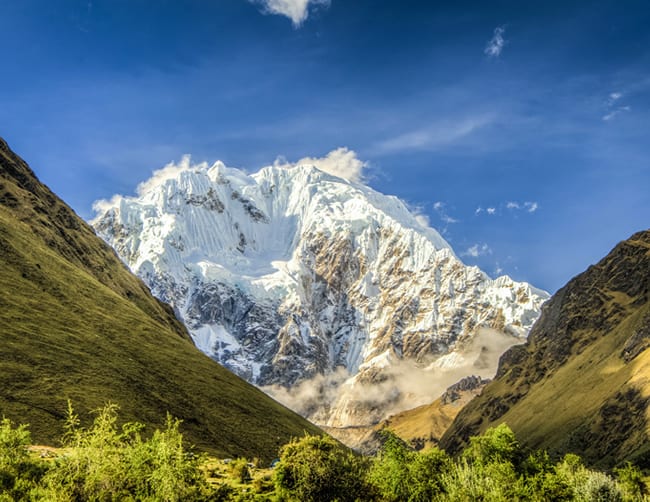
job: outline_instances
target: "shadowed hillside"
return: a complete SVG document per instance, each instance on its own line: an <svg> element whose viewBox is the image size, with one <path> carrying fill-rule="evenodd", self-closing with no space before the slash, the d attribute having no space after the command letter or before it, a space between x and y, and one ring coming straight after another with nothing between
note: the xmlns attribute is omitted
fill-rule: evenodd
<svg viewBox="0 0 650 502"><path fill-rule="evenodd" d="M542 315L532 329L526 344L514 347L502 356L495 380L486 386L481 395L465 407L442 438L441 445L451 451L458 451L469 437L501 422L507 423L526 446L548 449L552 452L576 452L593 464L606 467L631 459L646 467L650 466L649 418L650 378L650 231L642 231L616 246L607 257L572 280L552 297L543 308Z"/></svg>
<svg viewBox="0 0 650 502"><path fill-rule="evenodd" d="M112 251L72 210L37 179L29 167L0 138L0 414L19 422L29 422L35 442L56 443L62 434L62 421L69 398L83 419L90 420L89 412L111 401L120 405L122 418L160 427L167 412L183 420L182 429L190 443L217 454L274 457L280 445L304 432L319 433L317 428L220 366L196 349L186 331L170 309L152 297L145 285L128 271Z"/></svg>

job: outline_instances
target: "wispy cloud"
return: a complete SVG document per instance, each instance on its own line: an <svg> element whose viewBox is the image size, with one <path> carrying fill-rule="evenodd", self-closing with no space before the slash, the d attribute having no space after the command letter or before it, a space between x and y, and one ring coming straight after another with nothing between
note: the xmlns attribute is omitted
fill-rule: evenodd
<svg viewBox="0 0 650 502"><path fill-rule="evenodd" d="M491 206L484 208L482 206L478 206L475 211L475 215L479 215L485 212L486 214L490 215L494 215L496 212L496 208Z"/></svg>
<svg viewBox="0 0 650 502"><path fill-rule="evenodd" d="M474 211L475 215L479 215L483 213L490 215L496 215L498 212L500 215L504 207L511 212L523 211L529 213L535 213L539 208L539 204L534 201L519 202L517 201L506 201L508 202L493 206L488 206L485 210L482 206L478 206Z"/></svg>
<svg viewBox="0 0 650 502"><path fill-rule="evenodd" d="M381 152L392 152L410 150L415 150L436 151L455 143L482 128L492 123L494 119L492 115L481 115L474 117L470 117L455 121L443 121L398 135L379 143L377 149Z"/></svg>
<svg viewBox="0 0 650 502"><path fill-rule="evenodd" d="M329 7L331 0L249 0L250 2L262 6L262 12L269 14L283 15L291 19L293 26L296 28L300 27L304 21L308 18L310 6L318 6Z"/></svg>
<svg viewBox="0 0 650 502"><path fill-rule="evenodd" d="M442 222L446 224L453 224L458 223L459 220L450 216L449 215L446 209L446 205L443 201L438 201L433 204L433 208Z"/></svg>
<svg viewBox="0 0 650 502"><path fill-rule="evenodd" d="M532 213L536 212L538 210L539 206L537 202L525 202L524 204L524 208L527 212Z"/></svg>
<svg viewBox="0 0 650 502"><path fill-rule="evenodd" d="M621 92L616 91L609 94L609 95L605 102L606 109L606 113L602 117L602 121L609 121L618 115L624 112L630 111L631 107L627 105L622 106L617 103L623 98L624 94Z"/></svg>
<svg viewBox="0 0 650 502"><path fill-rule="evenodd" d="M514 201L510 201L506 203L506 208L512 211L516 211L521 210L531 213L535 212L539 207L538 203L529 201L521 203Z"/></svg>
<svg viewBox="0 0 650 502"><path fill-rule="evenodd" d="M492 253L491 248L485 243L477 243L467 248L464 252L460 252L461 256L466 256L474 258L481 256L487 255Z"/></svg>
<svg viewBox="0 0 650 502"><path fill-rule="evenodd" d="M484 52L488 57L493 58L498 58L506 44L506 41L503 36L505 32L505 26L500 26L494 29L493 36L488 42L484 50Z"/></svg>

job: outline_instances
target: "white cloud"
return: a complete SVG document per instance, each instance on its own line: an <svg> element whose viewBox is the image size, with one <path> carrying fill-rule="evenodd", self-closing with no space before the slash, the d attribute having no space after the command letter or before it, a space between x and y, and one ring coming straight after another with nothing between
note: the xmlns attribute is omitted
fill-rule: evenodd
<svg viewBox="0 0 650 502"><path fill-rule="evenodd" d="M446 205L443 201L438 201L433 204L433 208L438 215L441 221L447 224L453 224L458 223L459 220L450 216L445 209Z"/></svg>
<svg viewBox="0 0 650 502"><path fill-rule="evenodd" d="M525 211L529 213L534 213L539 209L539 205L537 202L533 201L520 202L516 201L507 201L507 202L498 204L498 206L490 206L485 209L481 206L477 207L475 211L474 210L476 216L484 212L489 215L496 215L498 210L497 208L505 208L509 211L513 212L520 211Z"/></svg>
<svg viewBox="0 0 650 502"><path fill-rule="evenodd" d="M467 256L475 258L488 254L491 254L492 252L491 248L487 244L483 243L483 244L478 243L468 248L468 249L461 253L461 256Z"/></svg>
<svg viewBox="0 0 650 502"><path fill-rule="evenodd" d="M610 103L612 103L620 99L623 95L621 92L611 92L609 96Z"/></svg>
<svg viewBox="0 0 650 502"><path fill-rule="evenodd" d="M525 208L527 212L532 213L536 211L539 207L537 202L525 202L524 204L524 208Z"/></svg>
<svg viewBox="0 0 650 502"><path fill-rule="evenodd" d="M178 164L172 162L160 169L153 171L152 176L147 180L141 183L137 186L136 193L140 196L150 191L154 188L162 184L167 180L176 177L181 172L190 169L191 155L184 155Z"/></svg>
<svg viewBox="0 0 650 502"><path fill-rule="evenodd" d="M103 199L97 200L93 202L92 207L93 211L98 215L102 215L106 212L111 209L119 206L121 201L124 198L120 195L115 193L109 200Z"/></svg>
<svg viewBox="0 0 650 502"><path fill-rule="evenodd" d="M263 12L268 14L283 15L291 19L293 26L297 28L306 20L309 14L309 6L320 6L329 7L331 0L248 0L251 2L262 6Z"/></svg>
<svg viewBox="0 0 650 502"><path fill-rule="evenodd" d="M493 36L488 42L483 52L489 57L495 58L499 57L506 43L505 39L503 37L505 30L505 26L500 26L495 28Z"/></svg>
<svg viewBox="0 0 650 502"><path fill-rule="evenodd" d="M612 119L621 113L626 112L631 110L630 106L623 106L615 109L609 112L602 117L603 122L604 121L608 121Z"/></svg>
<svg viewBox="0 0 650 502"><path fill-rule="evenodd" d="M154 170L150 178L138 184L136 190L137 196L142 196L171 179L175 178L181 172L191 169L208 169L208 164L204 162L199 164L191 164L191 155L184 155L179 163L172 162L157 170ZM121 201L125 197L117 194L112 196L109 200L105 199L96 200L92 206L98 218L107 211L112 208L118 207Z"/></svg>
<svg viewBox="0 0 650 502"><path fill-rule="evenodd" d="M330 152L324 157L319 158L307 157L300 160L294 163L288 163L281 158L275 161L275 165L287 168L290 168L301 165L312 165L321 170L328 173L354 182L358 182L362 181L363 169L367 167L367 162L361 161L357 156L356 152L345 147L341 147Z"/></svg>
<svg viewBox="0 0 650 502"><path fill-rule="evenodd" d="M609 94L608 98L605 102L606 109L606 113L602 117L602 121L610 121L618 115L624 112L627 112L631 110L631 106L618 106L617 102L625 95L621 92L616 91Z"/></svg>
<svg viewBox="0 0 650 502"><path fill-rule="evenodd" d="M429 228L430 226L430 220L428 216L424 214L415 214L415 218L418 223L424 228Z"/></svg>
<svg viewBox="0 0 650 502"><path fill-rule="evenodd" d="M386 140L378 144L378 150L381 152L391 152L409 150L422 150L435 151L452 144L470 135L476 131L493 122L493 117L490 115L481 115L483 116L471 117L455 121L444 121L433 124L429 126L408 132Z"/></svg>

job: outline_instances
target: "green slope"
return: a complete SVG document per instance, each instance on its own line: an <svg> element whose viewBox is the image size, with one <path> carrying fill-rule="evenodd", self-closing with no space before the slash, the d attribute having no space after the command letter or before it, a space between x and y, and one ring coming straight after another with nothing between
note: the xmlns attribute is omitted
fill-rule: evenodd
<svg viewBox="0 0 650 502"><path fill-rule="evenodd" d="M0 138L0 414L17 421L30 423L34 441L57 444L68 398L86 421L91 418L89 411L101 407L109 400L121 406L121 419L140 421L152 427L164 425L166 411L183 420L183 431L190 443L215 454L274 457L280 445L305 431L319 433L317 428L220 366L195 348L187 332L168 307L153 298L144 284L129 272L116 256L73 211L37 180L27 165Z"/></svg>
<svg viewBox="0 0 650 502"><path fill-rule="evenodd" d="M463 409L441 440L442 447L456 452L469 437L501 422L507 423L525 445L561 453L570 451L580 454L593 465L608 467L629 459L650 468L650 231L644 231L619 244L608 256L571 281L546 304L525 345L515 347L502 356L496 379Z"/></svg>

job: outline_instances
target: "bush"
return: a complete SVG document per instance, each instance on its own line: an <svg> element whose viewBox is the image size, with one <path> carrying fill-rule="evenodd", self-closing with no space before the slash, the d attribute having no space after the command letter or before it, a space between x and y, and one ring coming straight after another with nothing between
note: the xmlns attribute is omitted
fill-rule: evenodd
<svg viewBox="0 0 650 502"><path fill-rule="evenodd" d="M14 427L11 420L4 418L0 421L0 500L26 500L28 495L37 485L46 470L42 462L31 461L27 448L31 442L31 437L26 425L22 424Z"/></svg>
<svg viewBox="0 0 650 502"><path fill-rule="evenodd" d="M249 482L252 478L247 459L243 458L238 458L230 463L229 467L230 467L231 474L238 482L243 484Z"/></svg>
<svg viewBox="0 0 650 502"><path fill-rule="evenodd" d="M648 493L643 474L640 469L628 461L624 466L614 469L617 478L621 486L625 500L640 500Z"/></svg>
<svg viewBox="0 0 650 502"><path fill-rule="evenodd" d="M161 500L169 501L195 500L201 497L206 488L207 484L198 464L198 460L186 452L182 443L182 436L178 429L180 422L168 416L166 429L162 431L156 430L150 440L144 442L140 435L143 425L135 423L128 423L117 429L117 405L110 404L99 410L91 428L87 430L79 427L79 420L69 407L65 443L69 451L50 468L44 478L40 497L50 500Z"/></svg>
<svg viewBox="0 0 650 502"><path fill-rule="evenodd" d="M470 444L465 450L462 455L472 463L482 465L507 462L517 465L521 454L519 444L512 430L504 423L494 428L490 428L481 436L477 436L470 438Z"/></svg>
<svg viewBox="0 0 650 502"><path fill-rule="evenodd" d="M360 500L368 500L369 490L365 482L365 465L362 459L356 456L348 449L328 436L307 436L298 440L294 440L282 447L280 454L280 460L276 466L274 474L275 485L281 497L302 502L332 501L337 500L341 502Z"/></svg>
<svg viewBox="0 0 650 502"><path fill-rule="evenodd" d="M414 451L402 440L388 429L380 432L383 444L379 453L372 463L368 479L377 489L383 500L390 501L411 501L415 502L431 500L443 490L440 480L440 474L447 471L451 463L447 455L442 451L436 448L420 453Z"/></svg>

